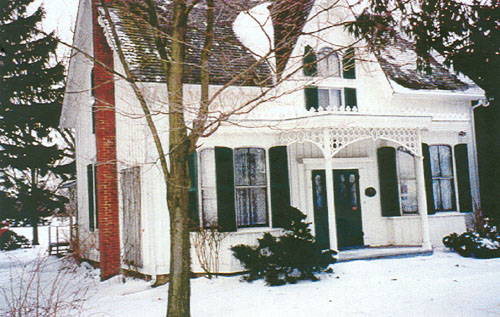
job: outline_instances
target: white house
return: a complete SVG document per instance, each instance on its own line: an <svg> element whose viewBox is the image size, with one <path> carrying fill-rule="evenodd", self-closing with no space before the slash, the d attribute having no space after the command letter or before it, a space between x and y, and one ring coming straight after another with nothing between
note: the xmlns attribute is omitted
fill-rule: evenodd
<svg viewBox="0 0 500 317"><path fill-rule="evenodd" d="M280 211L289 204L306 213L317 239L326 248L344 250L355 247L396 246L420 246L424 251L440 245L444 235L465 230L479 196L471 106L484 97L484 92L466 78L458 77L435 60L431 61L432 75L416 71L416 55L411 43L401 37L374 53L367 49L369 45L352 38L339 23L352 18L353 14L343 1L281 0L272 5L261 1L231 1L235 6L218 6L216 30L221 37L215 40L216 57L211 58L211 92L215 91L274 47L281 47L242 80L227 88L217 99L211 109L214 113L241 103L270 87L274 96L250 112L235 115L212 135L201 139L196 154L190 163L192 180L190 206L194 219L202 226L216 223L229 233L221 248L220 273L241 271L240 263L231 255L230 246L241 243L252 244L265 232L280 232ZM123 72L105 12L90 0L80 0L73 55L70 65L61 125L76 129L78 208L79 233L84 258L102 263L104 277L116 267L133 268L145 275L160 275L169 273L169 220L165 198L165 189L155 149L141 109L129 83L106 69ZM144 26L112 1L108 1L112 19L140 88L146 95L154 113L154 119L163 138L168 136L167 115L162 111L167 101L166 83L158 59ZM196 34L190 34L188 44L185 92L187 106L199 97L199 71L196 67L201 44ZM193 9L191 25L197 25L204 9L201 4ZM197 259L193 256L193 272L201 272ZM288 11L275 13L291 3L295 5ZM294 23L279 24L285 18Z"/></svg>

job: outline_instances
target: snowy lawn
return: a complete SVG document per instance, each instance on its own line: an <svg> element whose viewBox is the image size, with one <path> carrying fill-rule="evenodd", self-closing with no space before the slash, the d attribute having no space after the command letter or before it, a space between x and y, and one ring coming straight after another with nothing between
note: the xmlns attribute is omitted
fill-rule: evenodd
<svg viewBox="0 0 500 317"><path fill-rule="evenodd" d="M430 256L346 262L334 264L334 274L322 274L318 282L303 282L293 285L267 287L260 281L252 283L240 282L240 277L221 277L210 280L204 278L192 279L192 316L199 316L399 316L500 316L500 259L480 260L460 257L456 254L441 250ZM165 316L167 285L153 289L148 282L127 278L124 284L121 276L99 283L99 272L84 265L78 269L69 271L70 280L66 282L64 293L71 296L80 291L76 299L87 298L80 311L74 310L73 315L80 316ZM28 267L37 257L37 253L43 253L43 247L35 249L6 252L0 252L0 287L20 284L9 280L14 258ZM63 267L68 267L67 263L58 258L41 255L46 267L42 274L41 283L49 288ZM7 306L0 295L0 311ZM71 315L66 313L59 316Z"/></svg>

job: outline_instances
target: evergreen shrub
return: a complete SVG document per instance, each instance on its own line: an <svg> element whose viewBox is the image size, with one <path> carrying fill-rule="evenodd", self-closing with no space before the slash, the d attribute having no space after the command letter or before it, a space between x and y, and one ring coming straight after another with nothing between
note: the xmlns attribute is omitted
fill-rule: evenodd
<svg viewBox="0 0 500 317"><path fill-rule="evenodd" d="M259 279L264 279L267 285L275 286L290 283L295 283L299 280L310 280L315 281L319 279L314 275L317 273L332 270L327 268L336 261L334 256L338 252L331 250L322 250L317 243L309 227L310 223L305 222L306 216L296 208L288 207L283 215L287 217L284 222L285 233L277 238L269 233L265 233L262 238L258 239L258 246L239 245L232 247L233 254L242 264L248 271L243 280L250 282Z"/></svg>
<svg viewBox="0 0 500 317"><path fill-rule="evenodd" d="M496 226L490 225L487 220L482 228L475 231L469 231L461 234L453 233L443 238L443 244L447 247L464 257L491 258L500 257L500 235Z"/></svg>
<svg viewBox="0 0 500 317"><path fill-rule="evenodd" d="M27 248L31 247L30 241L27 238L12 231L3 229L4 230L0 230L0 250L3 251L8 251L17 249L22 248Z"/></svg>

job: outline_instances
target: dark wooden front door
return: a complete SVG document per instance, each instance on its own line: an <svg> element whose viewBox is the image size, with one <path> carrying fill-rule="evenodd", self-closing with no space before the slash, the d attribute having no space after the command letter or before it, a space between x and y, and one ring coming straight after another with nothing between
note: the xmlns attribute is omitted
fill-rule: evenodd
<svg viewBox="0 0 500 317"><path fill-rule="evenodd" d="M313 206L314 212L315 237L320 246L324 249L330 249L329 240L328 210L326 187L325 176L325 170L313 170L312 173Z"/></svg>
<svg viewBox="0 0 500 317"><path fill-rule="evenodd" d="M334 191L335 211L337 232L338 248L340 249L359 246L363 246L363 235L361 217L361 208L359 186L359 173L357 169L352 170L334 170Z"/></svg>

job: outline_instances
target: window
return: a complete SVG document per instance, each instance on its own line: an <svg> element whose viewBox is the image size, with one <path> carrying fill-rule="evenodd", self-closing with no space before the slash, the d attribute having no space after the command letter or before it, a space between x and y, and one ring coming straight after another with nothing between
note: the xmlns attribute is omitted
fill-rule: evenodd
<svg viewBox="0 0 500 317"><path fill-rule="evenodd" d="M318 66L317 68L318 76L323 77L340 77L341 75L340 60L337 53L336 54L332 48L322 48L318 53L318 63L317 61Z"/></svg>
<svg viewBox="0 0 500 317"><path fill-rule="evenodd" d="M266 171L265 150L256 148L242 148L234 150L234 175L235 197L236 219L238 227L259 226L268 225L267 204L267 182Z"/></svg>
<svg viewBox="0 0 500 317"><path fill-rule="evenodd" d="M434 146L429 146L432 181L432 188L434 200L434 207L436 211L446 211L455 210L455 200L454 185L452 161L451 150L451 146L441 145L432 145Z"/></svg>
<svg viewBox="0 0 500 317"><path fill-rule="evenodd" d="M318 52L317 57L314 49L308 45L304 47L303 64L303 69L304 75L310 77L310 76L331 77L342 77L345 79L356 79L355 62L355 52L354 48L348 48L343 52L342 59L342 64L341 66L339 55L332 48L328 47L323 48Z"/></svg>
<svg viewBox="0 0 500 317"><path fill-rule="evenodd" d="M201 205L203 227L209 227L217 225L217 205L216 182L216 176L214 167L215 165L215 158L214 149L212 148L200 151L200 165L203 167L213 167L211 168L206 168L202 169L200 183Z"/></svg>
<svg viewBox="0 0 500 317"><path fill-rule="evenodd" d="M342 106L342 102L341 89L318 89L318 103L319 107L325 109L333 107L338 107Z"/></svg>
<svg viewBox="0 0 500 317"><path fill-rule="evenodd" d="M89 231L94 231L98 226L97 200L96 176L96 166L93 164L89 164L87 167L87 172L88 194L88 200L89 222Z"/></svg>
<svg viewBox="0 0 500 317"><path fill-rule="evenodd" d="M200 201L199 205L203 227L217 226L223 231L234 231L238 228L269 225L268 204L268 187L266 161L266 150L258 148L243 148L233 149L221 147L200 150L200 189L199 193ZM275 169L282 169L283 165L287 166L286 148L276 147L270 149L271 159L275 159L271 163L271 181L270 191L274 201L281 209L283 204L289 204L289 197L288 174ZM278 219L275 224L280 224Z"/></svg>
<svg viewBox="0 0 500 317"><path fill-rule="evenodd" d="M397 153L397 167L399 179L400 199L401 209L404 215L405 214L417 213L418 209L417 198L417 187L414 157L403 148L399 146Z"/></svg>
<svg viewBox="0 0 500 317"><path fill-rule="evenodd" d="M352 88L326 88L308 87L304 89L305 93L306 110L310 111L312 109L317 110L336 110L341 107L345 106L353 110L357 105L356 89Z"/></svg>

